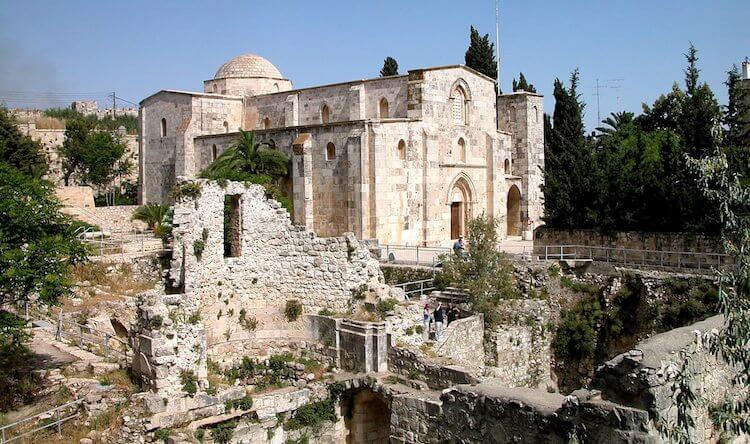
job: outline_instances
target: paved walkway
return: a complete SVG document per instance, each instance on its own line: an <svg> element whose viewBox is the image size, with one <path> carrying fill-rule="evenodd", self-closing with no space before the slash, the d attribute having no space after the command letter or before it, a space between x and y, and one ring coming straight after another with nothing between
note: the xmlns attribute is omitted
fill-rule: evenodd
<svg viewBox="0 0 750 444"><path fill-rule="evenodd" d="M381 260L386 261L391 261L391 257L395 263L418 264L430 266L439 262L439 256L446 255L451 253L452 242L446 242L446 244L436 247L396 246L391 246L385 245L381 247ZM503 251L511 255L522 255L526 252L531 253L533 246L533 241L526 241L519 238L510 238L502 241L498 247L500 251Z"/></svg>

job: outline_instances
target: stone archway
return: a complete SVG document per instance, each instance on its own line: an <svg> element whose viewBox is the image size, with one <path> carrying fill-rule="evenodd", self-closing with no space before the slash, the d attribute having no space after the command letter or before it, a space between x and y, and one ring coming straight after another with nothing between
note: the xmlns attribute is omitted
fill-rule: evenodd
<svg viewBox="0 0 750 444"><path fill-rule="evenodd" d="M451 239L455 239L461 236L465 236L467 231L468 223L471 219L471 205L473 198L472 188L467 178L462 176L455 180L450 190L448 198L448 203L450 207L450 231Z"/></svg>
<svg viewBox="0 0 750 444"><path fill-rule="evenodd" d="M389 403L383 395L368 389L363 389L343 398L342 405L347 433L346 444L377 444L390 442L390 431L391 411Z"/></svg>
<svg viewBox="0 0 750 444"><path fill-rule="evenodd" d="M516 185L512 185L508 191L506 212L507 230L507 236L521 236L522 229L521 216L521 195L520 191Z"/></svg>

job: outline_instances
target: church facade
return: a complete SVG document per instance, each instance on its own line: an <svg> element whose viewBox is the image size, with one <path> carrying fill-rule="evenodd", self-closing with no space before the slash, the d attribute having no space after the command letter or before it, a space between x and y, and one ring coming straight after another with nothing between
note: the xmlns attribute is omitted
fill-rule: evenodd
<svg viewBox="0 0 750 444"><path fill-rule="evenodd" d="M234 143L240 130L252 130L259 139L273 139L277 148L291 156L291 178L285 188L294 199L293 221L327 237L352 231L359 239L378 239L380 243L430 246L443 245L466 232L468 220L483 214L496 218L501 234L514 237L540 223L543 210L542 182L544 161L543 102L540 94L521 92L496 96L494 80L462 65L409 70L408 74L297 89L266 59L253 55L241 55L224 64L212 79L204 81L204 92L163 90L143 100L140 105L140 178L142 203L168 203L170 191L180 175L191 179Z"/></svg>

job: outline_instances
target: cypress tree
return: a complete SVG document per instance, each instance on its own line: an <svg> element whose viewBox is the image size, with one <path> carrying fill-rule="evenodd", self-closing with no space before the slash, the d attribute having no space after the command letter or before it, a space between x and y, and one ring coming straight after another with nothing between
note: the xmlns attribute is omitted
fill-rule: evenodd
<svg viewBox="0 0 750 444"><path fill-rule="evenodd" d="M384 61L383 67L380 71L381 77L384 77L398 75L398 65L397 60L389 56Z"/></svg>
<svg viewBox="0 0 750 444"><path fill-rule="evenodd" d="M537 92L533 84L528 83L522 71L519 75L519 80L513 79L513 91L515 92L519 91L523 91L535 93Z"/></svg>
<svg viewBox="0 0 750 444"><path fill-rule="evenodd" d="M717 101L709 86L705 83L701 83L699 76L697 49L691 44L688 52L685 56L689 65L685 71L685 97L679 121L679 130L686 152L693 157L704 157L712 154L718 145L719 139L721 116L721 110Z"/></svg>
<svg viewBox="0 0 750 444"><path fill-rule="evenodd" d="M494 49L494 44L489 42L489 34L481 36L475 28L471 25L470 32L470 44L465 54L465 62L466 66L475 70L497 81L497 64Z"/></svg>
<svg viewBox="0 0 750 444"><path fill-rule="evenodd" d="M728 90L728 103L725 109L724 118L725 131L724 134L724 145L736 147L750 147L750 122L746 119L750 118L750 111L747 104L747 96L748 92L742 88L740 84L741 80L739 71L736 65L727 72L727 80L725 84Z"/></svg>

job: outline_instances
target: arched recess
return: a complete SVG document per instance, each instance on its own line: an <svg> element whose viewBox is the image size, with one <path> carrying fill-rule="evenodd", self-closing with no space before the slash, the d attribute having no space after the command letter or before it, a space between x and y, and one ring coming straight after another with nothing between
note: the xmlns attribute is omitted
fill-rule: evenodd
<svg viewBox="0 0 750 444"><path fill-rule="evenodd" d="M382 392L375 392L370 389L364 389L354 393L345 393L341 399L341 409L344 417L345 431L346 436L340 441L349 444L379 444L385 442L389 442L391 409L390 400L386 398Z"/></svg>
<svg viewBox="0 0 750 444"><path fill-rule="evenodd" d="M162 118L160 124L160 133L161 137L166 137L167 129L167 123L165 118Z"/></svg>
<svg viewBox="0 0 750 444"><path fill-rule="evenodd" d="M387 99L386 98L382 98L379 103L379 118L384 119L390 118L389 117L389 104Z"/></svg>
<svg viewBox="0 0 750 444"><path fill-rule="evenodd" d="M504 162L504 174L506 175L510 175L511 173L511 165L510 160L506 158Z"/></svg>
<svg viewBox="0 0 750 444"><path fill-rule="evenodd" d="M472 206L476 195L474 187L469 177L465 174L461 172L454 180L449 188L449 193L447 197L447 203L450 209L450 230L451 240L466 235L468 224L472 217Z"/></svg>
<svg viewBox="0 0 750 444"><path fill-rule="evenodd" d="M406 160L406 144L405 142L402 138L398 143L397 148L398 154L398 158L401 160Z"/></svg>
<svg viewBox="0 0 750 444"><path fill-rule="evenodd" d="M467 155L466 143L463 137L459 137L457 144L458 156L458 160L463 163L467 162L466 161Z"/></svg>
<svg viewBox="0 0 750 444"><path fill-rule="evenodd" d="M211 160L212 162L216 160L218 156L218 152L216 144L214 144L212 145L211 156Z"/></svg>
<svg viewBox="0 0 750 444"><path fill-rule="evenodd" d="M270 120L267 116L263 121L263 128L265 129L269 129L271 124L270 125Z"/></svg>
<svg viewBox="0 0 750 444"><path fill-rule="evenodd" d="M506 212L507 230L507 236L520 236L522 231L521 214L521 195L520 191L516 185L512 185L508 191Z"/></svg>
<svg viewBox="0 0 750 444"><path fill-rule="evenodd" d="M327 104L323 104L322 108L321 109L321 121L324 125L329 123L330 115L330 110Z"/></svg>

